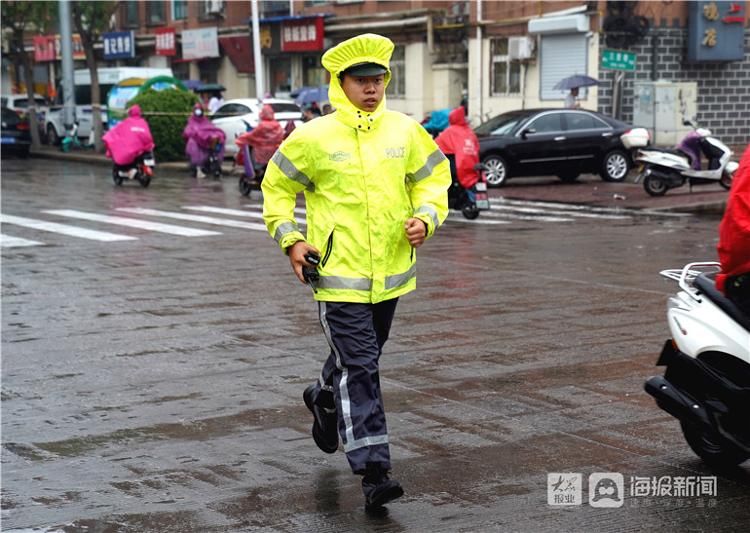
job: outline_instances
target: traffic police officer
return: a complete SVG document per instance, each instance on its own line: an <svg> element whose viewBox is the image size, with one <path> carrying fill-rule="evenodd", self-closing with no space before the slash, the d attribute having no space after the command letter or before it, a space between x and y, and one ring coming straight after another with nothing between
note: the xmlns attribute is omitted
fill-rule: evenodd
<svg viewBox="0 0 750 533"><path fill-rule="evenodd" d="M321 62L331 75L328 99L337 111L298 126L270 160L262 185L264 197L264 219L271 235L288 255L295 274L304 283L303 268L317 267L317 280L311 283L318 304L320 322L331 350L318 382L306 389L302 397L314 416L312 432L316 445L329 454L338 449L339 435L353 473L363 475L362 484L367 509L377 508L403 494L400 484L387 476L391 466L387 429L379 378L379 358L388 334L398 298L416 288L416 249L432 236L447 215L447 190L451 181L448 162L428 133L418 123L404 114L386 109L385 89L391 78L389 63L394 46L387 37L366 33L342 42L325 53ZM298 192L305 195L307 235L303 235L293 215Z"/></svg>

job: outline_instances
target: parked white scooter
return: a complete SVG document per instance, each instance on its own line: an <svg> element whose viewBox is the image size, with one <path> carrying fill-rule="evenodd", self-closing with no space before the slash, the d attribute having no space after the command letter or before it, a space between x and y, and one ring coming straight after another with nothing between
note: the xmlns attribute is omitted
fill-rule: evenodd
<svg viewBox="0 0 750 533"><path fill-rule="evenodd" d="M645 191L652 196L662 196L670 189L682 186L687 182L692 189L692 185L718 183L727 190L731 187L733 176L739 165L731 160L733 153L730 148L713 136L710 130L698 127L694 122L685 119L684 124L695 128L684 137L675 149L666 149L649 146L641 148L635 152L634 162L641 165L640 171L635 180L636 183L642 180ZM701 165L701 153L708 159L707 169L703 169ZM628 146L627 132L621 137L626 146Z"/></svg>
<svg viewBox="0 0 750 533"><path fill-rule="evenodd" d="M668 299L667 318L672 337L665 344L656 365L667 367L664 376L651 377L645 384L645 390L655 398L658 406L679 420L684 436L692 450L708 464L718 468L734 467L750 457L750 316L744 314L714 286L713 276L720 270L719 263L690 263L681 269L665 270L659 274L678 282L680 292Z"/></svg>

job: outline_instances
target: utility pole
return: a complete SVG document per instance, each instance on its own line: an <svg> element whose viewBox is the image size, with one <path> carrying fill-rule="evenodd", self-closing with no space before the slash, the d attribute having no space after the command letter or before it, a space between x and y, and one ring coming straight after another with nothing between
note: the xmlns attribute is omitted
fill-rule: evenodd
<svg viewBox="0 0 750 533"><path fill-rule="evenodd" d="M74 89L73 59L72 42L70 0L60 0L58 3L58 8L60 25L62 68L63 110L63 123L66 130L72 129L76 119L75 111L76 107Z"/></svg>
<svg viewBox="0 0 750 533"><path fill-rule="evenodd" d="M263 77L263 66L261 56L259 29L259 23L258 4L257 0L252 0L251 4L252 8L252 26L253 46L256 94L257 101L262 101L264 95L263 86L264 88Z"/></svg>

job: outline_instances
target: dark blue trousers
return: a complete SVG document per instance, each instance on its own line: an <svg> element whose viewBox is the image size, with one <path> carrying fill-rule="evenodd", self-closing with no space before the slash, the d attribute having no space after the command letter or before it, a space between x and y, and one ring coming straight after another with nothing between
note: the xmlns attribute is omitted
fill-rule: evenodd
<svg viewBox="0 0 750 533"><path fill-rule="evenodd" d="M319 319L331 351L322 370L315 402L321 405L330 405L332 394L338 414L338 430L350 465L354 473L363 473L368 462L379 463L384 469L390 469L390 455L387 429L379 378L379 356L388 337L398 298L374 304L335 302L319 302Z"/></svg>

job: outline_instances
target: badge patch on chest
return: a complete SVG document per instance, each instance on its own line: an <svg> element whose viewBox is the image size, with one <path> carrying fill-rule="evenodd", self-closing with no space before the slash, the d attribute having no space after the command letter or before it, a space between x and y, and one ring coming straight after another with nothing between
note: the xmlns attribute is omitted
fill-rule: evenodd
<svg viewBox="0 0 750 533"><path fill-rule="evenodd" d="M337 151L330 154L329 153L329 158L331 161L338 162L347 161L345 160L351 159L351 153L341 151Z"/></svg>
<svg viewBox="0 0 750 533"><path fill-rule="evenodd" d="M393 147L385 149L385 154L387 158L392 159L400 159L404 158L405 154L405 149L404 145L399 147Z"/></svg>

